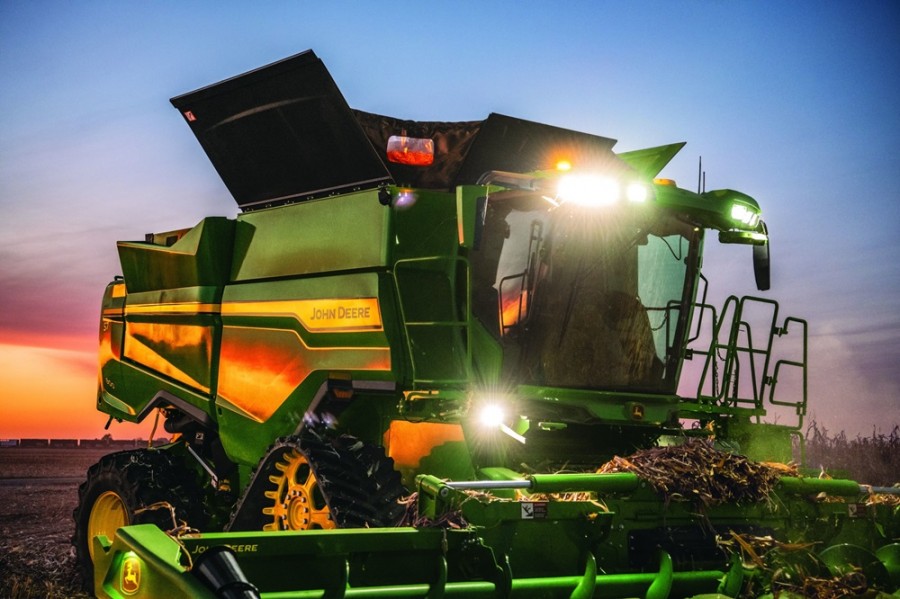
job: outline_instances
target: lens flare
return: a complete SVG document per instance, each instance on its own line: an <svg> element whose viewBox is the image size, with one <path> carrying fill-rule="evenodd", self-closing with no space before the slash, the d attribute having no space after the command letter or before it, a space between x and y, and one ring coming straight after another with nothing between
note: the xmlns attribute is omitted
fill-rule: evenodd
<svg viewBox="0 0 900 599"><path fill-rule="evenodd" d="M587 207L600 207L612 205L618 201L620 193L619 184L615 179L601 175L575 174L565 175L560 179L557 190L559 199L566 203Z"/></svg>
<svg viewBox="0 0 900 599"><path fill-rule="evenodd" d="M504 423L505 417L504 410L499 406L495 404L489 404L483 407L482 407L479 413L479 421L483 426L491 428L498 428Z"/></svg>
<svg viewBox="0 0 900 599"><path fill-rule="evenodd" d="M640 183L635 182L628 185L626 193L626 196L629 202L634 203L643 203L647 201L648 195L648 191L646 186Z"/></svg>

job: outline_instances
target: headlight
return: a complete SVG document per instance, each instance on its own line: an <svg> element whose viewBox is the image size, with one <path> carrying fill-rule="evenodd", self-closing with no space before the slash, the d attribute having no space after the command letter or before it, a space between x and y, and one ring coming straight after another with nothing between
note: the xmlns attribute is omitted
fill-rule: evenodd
<svg viewBox="0 0 900 599"><path fill-rule="evenodd" d="M647 201L649 193L647 186L641 183L634 182L628 185L626 193L626 196L629 202L634 203L643 203Z"/></svg>
<svg viewBox="0 0 900 599"><path fill-rule="evenodd" d="M734 203L731 210L731 218L737 222L751 228L755 228L759 221L759 214L758 212L743 204L739 203Z"/></svg>
<svg viewBox="0 0 900 599"><path fill-rule="evenodd" d="M613 205L619 200L620 190L618 182L613 178L600 175L570 174L560 178L557 190L559 201L587 207L599 207Z"/></svg>
<svg viewBox="0 0 900 599"><path fill-rule="evenodd" d="M639 182L631 182L624 187L624 194L621 183L615 178L602 175L581 173L563 175L559 180L557 186L557 200L561 203L566 203L586 207L596 208L613 205L624 199L631 203L645 203L649 197L649 191L647 186Z"/></svg>
<svg viewBox="0 0 900 599"><path fill-rule="evenodd" d="M478 420L481 425L488 428L498 428L504 423L505 417L505 412L499 405L495 404L486 404L488 405L482 406L478 414Z"/></svg>
<svg viewBox="0 0 900 599"><path fill-rule="evenodd" d="M498 404L494 403L486 403L479 407L476 416L479 423L484 429L494 431L498 430L519 442L523 444L527 441L524 436L514 430L506 423L507 419L506 411ZM527 430L527 421L522 421L526 423Z"/></svg>

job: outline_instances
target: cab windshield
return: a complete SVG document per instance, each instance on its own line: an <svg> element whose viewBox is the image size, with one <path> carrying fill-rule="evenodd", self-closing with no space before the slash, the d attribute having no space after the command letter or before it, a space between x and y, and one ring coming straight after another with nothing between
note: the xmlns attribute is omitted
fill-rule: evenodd
<svg viewBox="0 0 900 599"><path fill-rule="evenodd" d="M674 393L677 386L678 350L682 345L693 281L700 236L695 227L651 205L629 205L599 208L557 206L534 194L509 193L491 197L485 209L481 240L473 255L473 312L503 346L505 378L520 384L625 391Z"/></svg>

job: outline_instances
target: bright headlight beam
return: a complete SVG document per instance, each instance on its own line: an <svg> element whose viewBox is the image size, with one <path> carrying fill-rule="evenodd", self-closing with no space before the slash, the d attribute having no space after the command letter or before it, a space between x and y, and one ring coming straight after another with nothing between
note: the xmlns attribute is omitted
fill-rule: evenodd
<svg viewBox="0 0 900 599"><path fill-rule="evenodd" d="M646 186L640 183L632 183L628 185L626 192L626 196L629 202L634 203L645 203L648 197L648 191Z"/></svg>
<svg viewBox="0 0 900 599"><path fill-rule="evenodd" d="M619 183L614 179L600 175L570 174L560 178L557 190L559 199L564 202L587 207L599 207L612 205L618 201L620 193Z"/></svg>
<svg viewBox="0 0 900 599"><path fill-rule="evenodd" d="M489 404L481 408L478 418L481 425L491 428L498 428L502 426L505 419L505 414L502 408L495 404Z"/></svg>
<svg viewBox="0 0 900 599"><path fill-rule="evenodd" d="M750 227L754 227L757 223L758 225L759 217L758 213L742 204L736 203L732 205L731 212L731 218L736 221Z"/></svg>

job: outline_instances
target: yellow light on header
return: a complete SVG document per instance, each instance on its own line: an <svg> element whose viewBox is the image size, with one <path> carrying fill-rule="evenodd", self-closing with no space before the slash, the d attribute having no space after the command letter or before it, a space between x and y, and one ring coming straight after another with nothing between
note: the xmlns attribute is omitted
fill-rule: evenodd
<svg viewBox="0 0 900 599"><path fill-rule="evenodd" d="M569 161L565 160L561 160L556 163L556 170L565 172L572 170L572 165Z"/></svg>

